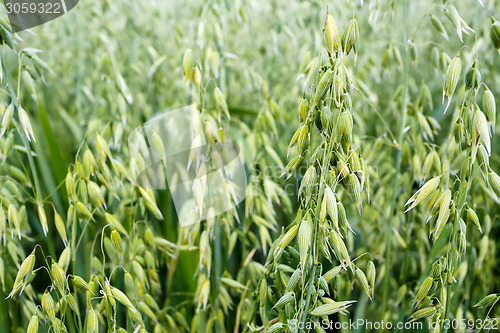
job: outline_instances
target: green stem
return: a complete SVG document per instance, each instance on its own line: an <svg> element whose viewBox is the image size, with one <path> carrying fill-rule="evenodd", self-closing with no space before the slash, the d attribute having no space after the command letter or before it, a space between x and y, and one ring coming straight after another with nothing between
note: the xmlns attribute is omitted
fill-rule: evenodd
<svg viewBox="0 0 500 333"><path fill-rule="evenodd" d="M467 179L467 174L472 174L473 166L470 159L471 152L472 154L472 149L468 146L466 155L468 164L467 169L461 172L460 179L460 184L458 192L458 216L462 216L465 207L467 194L469 187L470 180ZM449 318L448 314L450 310L451 284L449 281L454 269L452 266L449 266L447 275L445 283L446 283L446 295L443 319ZM448 329L444 327L444 319L441 322L441 330L443 333L447 333ZM448 249L447 256L447 265L450 265L449 255L450 251Z"/></svg>
<svg viewBox="0 0 500 333"><path fill-rule="evenodd" d="M392 264L392 228L396 214L396 206L399 190L399 179L402 161L402 147L404 132L406 126L407 116L407 112L406 108L408 91L409 61L407 49L407 10L408 5L406 0L403 0L402 4L403 8L403 18L404 22L403 37L404 49L403 47L404 65L404 83L402 95L401 112L401 119L396 146L396 150L394 156L394 176L392 179L392 197L390 203L390 209L388 222L386 226L386 252L385 257L386 261L385 266L385 272L383 292L383 302L382 300L383 314L386 311L388 303L388 299L390 268Z"/></svg>
<svg viewBox="0 0 500 333"><path fill-rule="evenodd" d="M213 312L216 317L219 304L218 300L219 292L219 286L220 278L222 274L221 268L222 256L222 248L221 239L222 235L221 232L220 218L215 219L214 231L213 246L214 252L213 261L214 267L211 273L211 280L212 300Z"/></svg>

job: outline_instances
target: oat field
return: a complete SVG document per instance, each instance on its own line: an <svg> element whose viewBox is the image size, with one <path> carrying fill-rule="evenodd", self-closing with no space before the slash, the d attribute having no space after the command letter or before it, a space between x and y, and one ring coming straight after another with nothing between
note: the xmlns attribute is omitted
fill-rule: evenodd
<svg viewBox="0 0 500 333"><path fill-rule="evenodd" d="M500 2L493 0L312 0L82 1L67 13L40 26L17 32L11 25L9 2L0 10L0 332L264 332L493 332L500 329L500 262L497 247L500 243L500 142L496 122L497 102L500 98Z"/></svg>

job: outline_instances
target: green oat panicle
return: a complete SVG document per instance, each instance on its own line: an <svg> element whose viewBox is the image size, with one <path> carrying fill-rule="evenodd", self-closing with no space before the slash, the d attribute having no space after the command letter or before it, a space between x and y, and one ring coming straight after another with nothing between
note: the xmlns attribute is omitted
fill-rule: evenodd
<svg viewBox="0 0 500 333"><path fill-rule="evenodd" d="M360 318L373 322L394 322L407 318L436 326L430 332L463 331L445 325L499 317L495 280L500 186L496 139L496 71L500 30L494 18L490 24L482 19L499 11L499 1L338 1L319 19L316 4L295 0L282 7L277 1L251 1L190 1L182 8L159 2L153 7L144 2L80 3L79 16L36 27L37 35L12 31L6 9L0 12L0 86L0 254L0 284L9 297L0 304L0 323L14 331L94 332L106 330L121 332L292 332L291 321L316 327L295 330L325 332L319 325L324 320L344 321ZM172 173L149 153L170 157L172 139L186 139L199 129L207 142L202 150L210 163L212 145L231 141L244 161L246 186L236 186L231 163L221 168L221 197L204 204L198 175L208 175L202 159ZM157 128L147 127L171 111L192 103L200 124L193 133L167 122ZM176 185L197 196L183 206L174 194ZM130 133L139 133L138 152L128 141ZM444 96L447 100L446 116L434 105ZM201 222L185 225L196 214L211 216ZM466 68L454 73L457 57ZM229 210L218 215L215 208L222 204ZM324 50L309 49L322 43ZM153 184L159 178L169 182Z"/></svg>

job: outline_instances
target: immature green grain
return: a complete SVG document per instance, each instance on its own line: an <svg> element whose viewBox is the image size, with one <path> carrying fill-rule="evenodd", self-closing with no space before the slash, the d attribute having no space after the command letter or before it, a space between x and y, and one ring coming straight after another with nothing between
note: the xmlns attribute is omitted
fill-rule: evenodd
<svg viewBox="0 0 500 333"><path fill-rule="evenodd" d="M333 70L329 69L322 76L316 87L315 93L313 101L313 106L316 106L319 101L325 96L327 92L330 88L333 82L334 77L334 73Z"/></svg>
<svg viewBox="0 0 500 333"><path fill-rule="evenodd" d="M433 25L438 32L447 40L449 39L445 28L443 24L440 19L434 16L435 15L430 14L430 18Z"/></svg>
<svg viewBox="0 0 500 333"><path fill-rule="evenodd" d="M311 315L318 316L326 316L330 315L334 313L340 312L345 310L349 307L354 303L357 301L343 301L341 302L334 302L321 305L317 307L310 312Z"/></svg>
<svg viewBox="0 0 500 333"><path fill-rule="evenodd" d="M7 130L8 126L10 125L11 119L14 113L14 104L9 104L4 114L3 115L1 125L0 134L0 138L4 135Z"/></svg>
<svg viewBox="0 0 500 333"><path fill-rule="evenodd" d="M36 333L38 332L39 324L38 317L35 313L31 318L28 325L26 333Z"/></svg>
<svg viewBox="0 0 500 333"><path fill-rule="evenodd" d="M282 307L294 301L295 297L295 293L292 291L286 293L274 304L273 308L277 308Z"/></svg>
<svg viewBox="0 0 500 333"><path fill-rule="evenodd" d="M130 300L122 291L117 288L113 287L111 287L111 292L114 298L116 298L119 302L125 306L130 309L133 309L134 307Z"/></svg>
<svg viewBox="0 0 500 333"><path fill-rule="evenodd" d="M367 271L367 277L371 290L371 298L375 297L374 296L375 285L376 277L376 270L375 265L373 261L369 261Z"/></svg>
<svg viewBox="0 0 500 333"><path fill-rule="evenodd" d="M421 319L424 318L432 316L438 311L438 308L436 306L432 306L430 307L426 307L419 310L413 313L410 317L410 322L416 321Z"/></svg>
<svg viewBox="0 0 500 333"><path fill-rule="evenodd" d="M87 314L86 327L87 327L86 332L89 333L98 333L99 331L99 324L97 316L94 309L92 308L90 308Z"/></svg>
<svg viewBox="0 0 500 333"><path fill-rule="evenodd" d="M18 112L20 121L24 131L24 133L28 141L32 141L36 142L30 119L26 111L20 106L18 106Z"/></svg>
<svg viewBox="0 0 500 333"><path fill-rule="evenodd" d="M492 128L493 131L496 123L496 103L495 98L493 94L490 89L486 88L483 95L483 104L485 113L487 118L492 124L491 128Z"/></svg>
<svg viewBox="0 0 500 333"><path fill-rule="evenodd" d="M64 222L59 214L55 211L54 212L54 223L56 227L58 233L61 238L67 247L68 241L66 229Z"/></svg>
<svg viewBox="0 0 500 333"><path fill-rule="evenodd" d="M299 104L299 119L301 123L305 121L308 115L310 108L306 99L304 98L302 98Z"/></svg>
<svg viewBox="0 0 500 333"><path fill-rule="evenodd" d="M339 32L335 21L332 15L328 13L325 20L325 38L328 50L331 56L335 57L336 52L338 52L341 45L341 40Z"/></svg>
<svg viewBox="0 0 500 333"><path fill-rule="evenodd" d="M449 106L452 98L456 89L461 72L461 63L460 56L458 55L453 58L450 64L446 73L444 86L443 91L443 104L445 96L448 98L448 101L444 111L445 114Z"/></svg>
<svg viewBox="0 0 500 333"><path fill-rule="evenodd" d="M490 294L486 296L473 306L475 307L479 307L480 308L485 307L489 307L491 306L500 300L500 296L497 294Z"/></svg>
<svg viewBox="0 0 500 333"><path fill-rule="evenodd" d="M424 200L430 196L437 188L440 182L441 178L442 177L434 177L428 181L410 198L406 204L407 205L411 204L409 208L407 208L405 212L406 212L412 209L422 202Z"/></svg>
<svg viewBox="0 0 500 333"><path fill-rule="evenodd" d="M68 289L68 285L64 270L55 262L53 262L51 268L51 276L54 284L58 291L63 295L65 295L66 290Z"/></svg>
<svg viewBox="0 0 500 333"><path fill-rule="evenodd" d="M93 218L92 213L89 209L83 202L79 201L76 204L76 208L78 213L83 217L90 219L92 219Z"/></svg>
<svg viewBox="0 0 500 333"><path fill-rule="evenodd" d="M144 314L154 322L157 322L158 320L158 319L155 313L146 303L141 301L140 303L139 301L139 307Z"/></svg>
<svg viewBox="0 0 500 333"><path fill-rule="evenodd" d="M104 214L106 222L110 224L117 230L123 234L127 236L128 236L128 234L126 230L123 226L115 216L107 212L104 213Z"/></svg>
<svg viewBox="0 0 500 333"><path fill-rule="evenodd" d="M30 277L34 267L36 259L35 256L35 249L29 256L25 258L19 267L14 283L13 288L11 292L8 297L12 297L18 292L25 288L23 286L25 280Z"/></svg>
<svg viewBox="0 0 500 333"><path fill-rule="evenodd" d="M476 110L474 121L474 125L479 135L482 140L488 154L489 156L491 153L491 142L489 128L488 123L486 117L482 111L480 110Z"/></svg>
<svg viewBox="0 0 500 333"><path fill-rule="evenodd" d="M496 173L494 171L490 171L488 174L488 180L492 189L498 198L500 198L500 176Z"/></svg>
<svg viewBox="0 0 500 333"><path fill-rule="evenodd" d="M57 322L56 321L55 310L55 304L53 299L51 295L46 290L43 295L41 300L41 304L42 308L44 311L48 316L52 322L53 323Z"/></svg>
<svg viewBox="0 0 500 333"><path fill-rule="evenodd" d="M277 333L282 331L284 327L284 324L280 322L273 324L268 330L267 328L267 333Z"/></svg>
<svg viewBox="0 0 500 333"><path fill-rule="evenodd" d="M474 210L469 207L468 206L466 210L467 214L467 217L468 221L473 223L482 234L482 229L480 224L479 219L477 215Z"/></svg>
<svg viewBox="0 0 500 333"><path fill-rule="evenodd" d="M415 308L419 306L419 305L429 293L434 282L433 278L429 277L427 277L427 278L422 284L413 300L414 306Z"/></svg>
<svg viewBox="0 0 500 333"><path fill-rule="evenodd" d="M499 53L500 53L500 22L499 22L492 17L491 16L492 23L490 29L490 37L494 47L496 48Z"/></svg>
<svg viewBox="0 0 500 333"><path fill-rule="evenodd" d="M43 204L40 204L40 202L37 206L38 211L38 215L42 229L45 235L47 235L48 229L48 223L47 218Z"/></svg>
<svg viewBox="0 0 500 333"><path fill-rule="evenodd" d="M123 255L123 250L122 246L121 239L120 235L116 229L113 229L110 236L112 244L116 251L121 255Z"/></svg>
<svg viewBox="0 0 500 333"><path fill-rule="evenodd" d="M101 189L96 183L92 181L88 181L87 183L88 193L90 198L95 207L100 207L104 206L105 209L106 207Z"/></svg>
<svg viewBox="0 0 500 333"><path fill-rule="evenodd" d="M80 316L80 312L77 299L73 294L69 293L68 293L66 294L65 295L65 299L67 303L70 308L78 317Z"/></svg>
<svg viewBox="0 0 500 333"><path fill-rule="evenodd" d="M358 50L359 34L359 29L357 21L354 17L349 23L342 37L342 44L343 50L347 55L352 49L356 55Z"/></svg>
<svg viewBox="0 0 500 333"><path fill-rule="evenodd" d="M71 279L74 286L84 291L87 291L93 293L92 290L89 285L84 279L79 276L72 276Z"/></svg>
<svg viewBox="0 0 500 333"><path fill-rule="evenodd" d="M193 52L191 49L187 49L184 55L183 61L184 77L185 80L188 84L190 82L192 78L193 66L194 62L193 57Z"/></svg>
<svg viewBox="0 0 500 333"><path fill-rule="evenodd" d="M355 272L355 274L356 278L362 287L367 296L371 299L370 300L372 299L372 292L369 285L368 280L365 274L360 268L356 267Z"/></svg>
<svg viewBox="0 0 500 333"><path fill-rule="evenodd" d="M300 224L300 227L298 233L298 241L299 245L300 261L302 269L303 271L309 257L309 250L311 245L312 233L312 229L313 225L312 218L309 216L307 214Z"/></svg>

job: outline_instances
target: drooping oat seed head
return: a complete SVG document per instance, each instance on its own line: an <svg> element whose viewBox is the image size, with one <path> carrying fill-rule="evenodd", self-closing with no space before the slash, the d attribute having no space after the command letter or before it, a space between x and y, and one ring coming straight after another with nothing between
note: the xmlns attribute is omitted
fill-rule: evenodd
<svg viewBox="0 0 500 333"><path fill-rule="evenodd" d="M408 201L405 205L405 206L411 204L409 208L407 208L405 212L409 211L415 207L420 203L431 195L438 187L441 180L441 176L438 176L431 179L424 184Z"/></svg>
<svg viewBox="0 0 500 333"><path fill-rule="evenodd" d="M359 29L357 21L354 17L353 19L351 19L342 37L342 50L346 53L344 54L349 54L352 49L356 55L358 50L359 34Z"/></svg>
<svg viewBox="0 0 500 333"><path fill-rule="evenodd" d="M36 141L32 127L31 122L27 113L19 104L18 108L19 118L23 129L27 139L31 142L31 141L36 142Z"/></svg>
<svg viewBox="0 0 500 333"><path fill-rule="evenodd" d="M448 67L447 73L446 73L444 86L443 91L443 104L445 96L448 98L448 101L444 111L445 114L449 106L454 93L456 89L461 72L461 61L458 53L453 59Z"/></svg>
<svg viewBox="0 0 500 333"><path fill-rule="evenodd" d="M38 317L36 313L34 314L33 314L28 325L26 333L36 333L38 332L39 324Z"/></svg>
<svg viewBox="0 0 500 333"><path fill-rule="evenodd" d="M336 302L324 304L317 307L313 309L310 313L311 315L316 316L327 316L337 312L345 310L354 303L357 301L344 301L342 302Z"/></svg>
<svg viewBox="0 0 500 333"><path fill-rule="evenodd" d="M187 83L191 82L194 63L193 56L193 51L189 48L188 48L185 53L183 59L184 78Z"/></svg>
<svg viewBox="0 0 500 333"><path fill-rule="evenodd" d="M432 316L437 312L438 308L437 306L430 306L421 309L412 314L409 319L410 319L410 322L413 322L421 319L424 318Z"/></svg>
<svg viewBox="0 0 500 333"><path fill-rule="evenodd" d="M491 187L494 192L499 200L500 198L500 176L496 173L494 171L490 171L488 174L488 180Z"/></svg>
<svg viewBox="0 0 500 333"><path fill-rule="evenodd" d="M56 319L55 314L55 304L53 299L51 295L46 291L45 291L42 297L41 302L42 309L43 309L53 323L55 323Z"/></svg>
<svg viewBox="0 0 500 333"><path fill-rule="evenodd" d="M492 24L490 30L490 37L493 44L493 45L500 54L500 22L496 20L492 17Z"/></svg>
<svg viewBox="0 0 500 333"><path fill-rule="evenodd" d="M59 235L63 241L64 245L67 246L68 242L67 234L66 231L66 227L60 215L55 211L54 212L54 222Z"/></svg>
<svg viewBox="0 0 500 333"><path fill-rule="evenodd" d="M367 278L364 272L358 267L356 267L355 272L355 274L356 278L362 287L364 291L371 301L372 297L372 291L370 290L370 286L368 282Z"/></svg>
<svg viewBox="0 0 500 333"><path fill-rule="evenodd" d="M480 72L476 67L476 62L474 62L470 69L468 71L465 78L465 85L467 90L471 90L476 89L479 87L479 83L481 82L481 76Z"/></svg>
<svg viewBox="0 0 500 333"><path fill-rule="evenodd" d="M494 294L490 294L486 296L473 306L476 307L482 308L485 307L489 307L496 303L499 299L500 301L500 295L495 293Z"/></svg>
<svg viewBox="0 0 500 333"><path fill-rule="evenodd" d="M277 308L285 306L287 304L291 303L295 298L295 293L292 291L290 291L286 293L274 304L273 308Z"/></svg>
<svg viewBox="0 0 500 333"><path fill-rule="evenodd" d="M299 252L300 256L300 263L303 272L309 255L309 251L311 244L313 225L312 218L308 213L306 215L300 224L300 227L298 233Z"/></svg>
<svg viewBox="0 0 500 333"><path fill-rule="evenodd" d="M93 292L89 285L84 279L79 276L77 276L73 275L71 279L72 282L75 287L84 291L87 291L93 294Z"/></svg>
<svg viewBox="0 0 500 333"><path fill-rule="evenodd" d="M65 295L65 290L69 290L68 287L67 279L65 275L65 271L59 266L57 262L53 261L51 268L51 275L53 283L57 289L61 294L61 295Z"/></svg>
<svg viewBox="0 0 500 333"><path fill-rule="evenodd" d="M115 216L107 212L105 212L104 215L105 215L105 219L108 224L110 224L117 230L128 237L128 234L126 230L123 226Z"/></svg>
<svg viewBox="0 0 500 333"><path fill-rule="evenodd" d="M486 88L483 95L483 103L484 111L486 115L487 118L491 124L491 128L493 132L495 127L496 121L496 103L495 98L493 94L489 88Z"/></svg>
<svg viewBox="0 0 500 333"><path fill-rule="evenodd" d="M122 304L126 307L130 309L134 308L134 307L129 298L119 289L114 287L110 287L112 296Z"/></svg>
<svg viewBox="0 0 500 333"><path fill-rule="evenodd" d="M94 309L92 308L90 308L87 315L87 319L86 323L87 329L87 333L98 333L99 331L99 324L97 315Z"/></svg>
<svg viewBox="0 0 500 333"><path fill-rule="evenodd" d="M8 297L10 298L23 289L26 283L25 282L31 275L36 261L35 254L35 249L29 256L25 258L19 267L14 283L13 288L11 292Z"/></svg>
<svg viewBox="0 0 500 333"><path fill-rule="evenodd" d="M42 227L42 229L45 235L47 235L48 231L48 223L46 214L44 208L43 204L39 203L38 202L37 207L39 220Z"/></svg>
<svg viewBox="0 0 500 333"><path fill-rule="evenodd" d="M104 206L104 208L106 208L106 204L105 204L103 195L100 187L94 182L89 180L87 183L88 193L91 200L95 207L100 207Z"/></svg>
<svg viewBox="0 0 500 333"><path fill-rule="evenodd" d="M343 268L341 265L334 267L325 273L323 276L326 282L329 283L340 273Z"/></svg>
<svg viewBox="0 0 500 333"><path fill-rule="evenodd" d="M14 104L11 103L7 108L2 118L2 120L0 132L0 139L6 131L10 124L11 119L14 113Z"/></svg>
<svg viewBox="0 0 500 333"><path fill-rule="evenodd" d="M303 123L306 119L308 115L310 107L309 106L307 100L303 97L300 102L299 105L299 119L300 123Z"/></svg>
<svg viewBox="0 0 500 333"><path fill-rule="evenodd" d="M475 114L474 119L474 123L476 130L483 142L487 152L488 152L488 155L491 155L491 142L489 128L488 123L486 117L482 111L478 109Z"/></svg>
<svg viewBox="0 0 500 333"><path fill-rule="evenodd" d="M225 96L224 95L221 90L217 87L216 87L214 91L214 97L216 102L216 106L219 114L219 122L221 118L220 115L222 114L226 115L229 120L230 116L228 107Z"/></svg>
<svg viewBox="0 0 500 333"><path fill-rule="evenodd" d="M317 84L315 92L313 101L312 106L316 106L320 100L322 100L332 85L334 77L334 73L332 69L328 69L321 77L318 83Z"/></svg>
<svg viewBox="0 0 500 333"><path fill-rule="evenodd" d="M445 28L444 27L444 26L440 19L431 14L430 13L430 18L433 25L438 32L447 40L449 40L449 38Z"/></svg>
<svg viewBox="0 0 500 333"><path fill-rule="evenodd" d="M335 21L332 15L328 13L325 20L325 38L328 50L332 58L335 58L335 54L339 51L339 47L341 47L341 41L339 32Z"/></svg>

